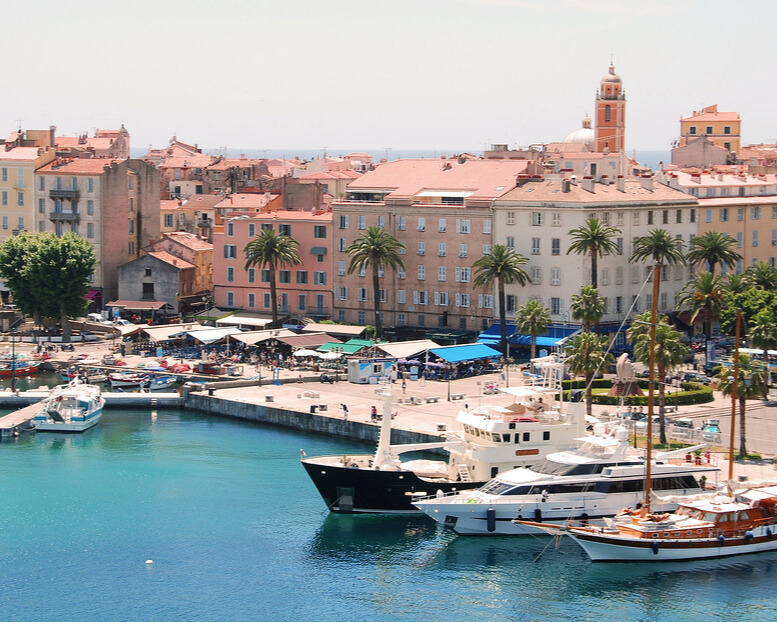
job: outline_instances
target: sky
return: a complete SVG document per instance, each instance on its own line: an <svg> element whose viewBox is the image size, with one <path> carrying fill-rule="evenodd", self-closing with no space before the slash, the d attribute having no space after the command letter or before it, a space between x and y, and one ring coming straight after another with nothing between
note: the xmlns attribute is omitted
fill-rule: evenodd
<svg viewBox="0 0 777 622"><path fill-rule="evenodd" d="M777 3L760 0L741 5L715 0L272 0L135 0L128 2L41 0L3 3L4 33L0 41L6 77L0 104L0 132L56 126L60 136L126 126L134 149L165 146L173 135L206 150L325 149L334 156L340 150L425 150L481 152L490 143L507 143L512 147L562 140L588 114L593 117L595 92L612 59L626 93L626 150L667 150L679 131L679 119L711 103L741 113L743 144L777 140L772 113L777 87L768 64L772 54Z"/></svg>

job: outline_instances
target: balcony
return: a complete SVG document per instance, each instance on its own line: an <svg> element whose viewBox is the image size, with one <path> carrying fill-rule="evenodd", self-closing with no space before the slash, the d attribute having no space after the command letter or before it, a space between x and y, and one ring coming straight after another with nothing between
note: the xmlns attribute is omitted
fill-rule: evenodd
<svg viewBox="0 0 777 622"><path fill-rule="evenodd" d="M51 189L50 192L50 198L53 200L61 200L78 201L80 197L80 192L76 189L64 190L66 189Z"/></svg>
<svg viewBox="0 0 777 622"><path fill-rule="evenodd" d="M213 219L208 218L206 219L201 219L196 221L197 225L197 227L202 228L212 228L213 226Z"/></svg>
<svg viewBox="0 0 777 622"><path fill-rule="evenodd" d="M78 222L80 219L80 213L77 211L67 211L64 210L60 211L49 212L49 219L53 222Z"/></svg>

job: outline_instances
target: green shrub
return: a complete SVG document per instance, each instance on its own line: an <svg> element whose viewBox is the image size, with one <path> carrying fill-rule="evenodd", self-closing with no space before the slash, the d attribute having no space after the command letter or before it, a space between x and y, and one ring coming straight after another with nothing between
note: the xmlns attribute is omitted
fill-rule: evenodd
<svg viewBox="0 0 777 622"><path fill-rule="evenodd" d="M711 402L714 400L712 388L698 383L682 383L680 392L667 392L665 396L665 402L667 406L699 404ZM603 405L611 405L615 406L620 405L622 399L618 396L611 396L604 394L594 394L592 398L593 403ZM623 403L628 406L647 406L648 400L648 395L642 396L631 396L623 398ZM564 391L564 400L569 400L569 391ZM658 393L656 390L655 397L655 404L658 405ZM647 381L643 388L647 393Z"/></svg>

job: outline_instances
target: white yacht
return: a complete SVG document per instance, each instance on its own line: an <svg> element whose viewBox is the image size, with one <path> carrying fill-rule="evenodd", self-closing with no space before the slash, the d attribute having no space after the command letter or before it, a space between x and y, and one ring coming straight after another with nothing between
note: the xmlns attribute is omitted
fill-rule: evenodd
<svg viewBox="0 0 777 622"><path fill-rule="evenodd" d="M439 523L449 527L460 535L511 535L542 534L543 530L530 525L513 523L514 519L534 522L576 520L600 522L622 509L639 503L644 495L645 460L629 447L628 431L619 425L599 423L594 426L594 435L580 438L578 449L553 453L537 465L501 473L479 489L446 494L442 490L433 496L415 500L414 505ZM679 496L698 494L704 491L706 482L717 481L718 468L709 464L698 465L690 458L695 450L705 446L700 445L657 455L652 468L653 490L664 495ZM656 511L670 510L677 506L674 502L662 507L657 503Z"/></svg>
<svg viewBox="0 0 777 622"><path fill-rule="evenodd" d="M41 408L32 420L35 429L39 431L74 432L82 432L99 423L104 405L104 400L97 386L83 383L75 379L68 384L58 386L51 390L50 395L41 402Z"/></svg>

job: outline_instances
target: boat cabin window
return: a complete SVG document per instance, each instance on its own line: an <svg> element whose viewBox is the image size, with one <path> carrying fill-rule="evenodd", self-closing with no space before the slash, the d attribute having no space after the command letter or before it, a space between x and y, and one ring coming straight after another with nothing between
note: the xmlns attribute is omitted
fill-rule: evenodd
<svg viewBox="0 0 777 622"><path fill-rule="evenodd" d="M613 466L599 463L583 464L570 464L560 463L547 459L542 462L531 467L531 470L542 474L555 475L579 475L599 473L606 466Z"/></svg>
<svg viewBox="0 0 777 622"><path fill-rule="evenodd" d="M497 476L498 474L498 467L492 467L491 470L491 476L492 478Z"/></svg>
<svg viewBox="0 0 777 622"><path fill-rule="evenodd" d="M509 433L505 433L502 435L503 441L503 442L508 443L510 442L510 435Z"/></svg>
<svg viewBox="0 0 777 622"><path fill-rule="evenodd" d="M515 433L514 438L514 442L515 444L519 444L520 442L520 435L519 433Z"/></svg>
<svg viewBox="0 0 777 622"><path fill-rule="evenodd" d="M494 433L491 435L494 442L497 443L501 442L501 436L498 434Z"/></svg>
<svg viewBox="0 0 777 622"><path fill-rule="evenodd" d="M704 521L711 522L716 522L717 519L719 515L717 513L713 512L704 512L703 519Z"/></svg>
<svg viewBox="0 0 777 622"><path fill-rule="evenodd" d="M545 441L549 441L550 439L550 431L544 431L543 434L543 440Z"/></svg>
<svg viewBox="0 0 777 622"><path fill-rule="evenodd" d="M742 521L746 521L750 520L749 512L747 511L740 511L739 514L738 520Z"/></svg>
<svg viewBox="0 0 777 622"><path fill-rule="evenodd" d="M524 432L523 435L523 441L525 442L529 442L530 440L530 433L528 432Z"/></svg>

